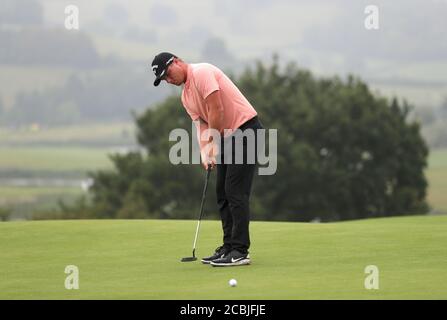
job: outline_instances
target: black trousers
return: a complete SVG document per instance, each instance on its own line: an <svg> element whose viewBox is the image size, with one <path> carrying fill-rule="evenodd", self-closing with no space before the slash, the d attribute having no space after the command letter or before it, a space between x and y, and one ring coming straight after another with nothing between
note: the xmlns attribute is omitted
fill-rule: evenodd
<svg viewBox="0 0 447 320"><path fill-rule="evenodd" d="M257 157L257 130L263 128L257 116L243 124L240 128L243 133L250 129L254 132L255 139L243 139L242 148L242 163L236 163L237 157L241 156L241 149L238 150L235 144L236 139L233 135L222 140L220 155L221 164L217 164L217 179L216 186L217 200L222 222L224 247L237 250L243 253L247 253L250 246L249 226L250 216L249 202L252 184L255 173ZM250 162L249 151L253 157L253 151L254 150L255 163ZM231 142L231 156L228 152L228 146ZM232 163L228 163L230 158Z"/></svg>

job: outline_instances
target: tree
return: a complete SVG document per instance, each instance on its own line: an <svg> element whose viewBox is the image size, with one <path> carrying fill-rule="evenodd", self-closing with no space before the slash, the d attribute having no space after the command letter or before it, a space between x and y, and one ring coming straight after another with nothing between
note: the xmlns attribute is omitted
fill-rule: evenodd
<svg viewBox="0 0 447 320"><path fill-rule="evenodd" d="M203 185L203 169L198 165L171 165L168 158L169 150L171 144L168 140L169 132L175 128L182 128L191 132L191 122L179 103L179 96L171 97L154 109L149 109L141 116L136 119L138 130L138 142L147 149L148 156L144 157L140 152L132 152L125 155L115 155L111 158L115 166L115 171L101 171L90 174L95 183L92 188L94 205L97 210L99 217L110 218L120 217L133 218L141 218L143 213L145 217L158 218L187 218L196 217ZM205 209L208 217L217 217L215 206L215 195L210 192ZM212 188L213 182L210 182L210 191Z"/></svg>
<svg viewBox="0 0 447 320"><path fill-rule="evenodd" d="M9 208L1 208L0 206L0 221L7 221L9 220L12 213L12 210Z"/></svg>
<svg viewBox="0 0 447 320"><path fill-rule="evenodd" d="M309 72L290 64L281 72L276 58L269 68L259 62L255 68L246 70L237 81L238 86L255 107L265 127L278 130L278 169L275 175L255 177L252 200L252 215L253 219L270 220L308 221L317 218L327 221L425 213L428 209L425 200L427 183L423 173L427 163L428 149L420 134L418 123L408 123L407 118L411 107L406 103L374 96L364 82L351 76L344 81L339 78L317 79ZM92 174L95 184L93 189L94 205L100 217L139 217L143 216L157 218L195 218L202 186L204 172L200 165L174 166L168 162L169 147L174 143L167 140L170 130L180 127L190 131L191 123L177 96L173 96L153 109L136 118L138 129L138 141L147 151L147 156L137 153L112 157L116 170L112 172L101 171ZM217 217L214 193L207 201L207 217Z"/></svg>

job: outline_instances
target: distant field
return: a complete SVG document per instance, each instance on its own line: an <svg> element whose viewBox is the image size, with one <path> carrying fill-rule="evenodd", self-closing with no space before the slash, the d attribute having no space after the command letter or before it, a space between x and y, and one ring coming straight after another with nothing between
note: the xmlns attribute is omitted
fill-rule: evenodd
<svg viewBox="0 0 447 320"><path fill-rule="evenodd" d="M33 127L17 129L14 130L0 127L0 146L35 145L109 145L113 144L118 145L127 145L135 143L134 124L129 122L118 122L120 123L94 124L63 126L56 126L49 128L41 127Z"/></svg>
<svg viewBox="0 0 447 320"><path fill-rule="evenodd" d="M445 97L447 93L447 86L431 87L422 85L418 86L390 84L371 84L371 89L379 91L381 95L391 98L392 97L405 97L405 99L413 105L417 106L418 109L422 109L427 106L438 106L443 102Z"/></svg>
<svg viewBox="0 0 447 320"><path fill-rule="evenodd" d="M196 221L162 220L120 220L0 222L0 299L266 299L447 299L445 244L447 243L447 216L420 216L414 217L385 218L338 223L305 223L253 222L251 226L252 246L250 250L252 266L216 268L196 262L182 263L179 259L190 255ZM200 257L210 254L221 241L221 226L219 221L203 221L196 254ZM79 290L65 290L65 268L69 265L77 266L79 271ZM365 289L365 268L372 265L378 268L378 289ZM237 279L239 286L232 288L227 284L231 278Z"/></svg>
<svg viewBox="0 0 447 320"><path fill-rule="evenodd" d="M99 124L89 124L48 128L42 127L33 127L17 129L0 128L0 204L5 203L19 205L23 203L38 203L42 205L44 200L55 203L59 196L72 197L82 189L66 187L61 188L47 187L38 188L34 187L14 187L1 184L1 179L15 177L37 177L83 179L87 171L112 168L112 164L108 157L108 153L114 153L119 150L111 146L124 146L135 145L135 127L133 123L127 122ZM429 184L427 199L434 210L438 212L447 212L447 159L447 150L436 150L430 153L429 167L426 171ZM64 71L60 70L62 76Z"/></svg>
<svg viewBox="0 0 447 320"><path fill-rule="evenodd" d="M0 186L0 205L7 203L32 203L36 201L39 197L50 196L58 196L79 195L83 193L81 188L68 187L64 188L50 187L8 187Z"/></svg>
<svg viewBox="0 0 447 320"><path fill-rule="evenodd" d="M62 85L70 74L77 71L73 68L59 67L35 66L22 66L0 65L0 93L7 107L11 107L14 101L16 94L20 92L29 92L38 91Z"/></svg>
<svg viewBox="0 0 447 320"><path fill-rule="evenodd" d="M107 154L117 152L109 148L54 147L0 147L0 207L10 208L13 212L12 219L30 217L34 211L38 211L56 208L59 200L63 199L70 202L82 194L80 182L78 187L66 186L62 187L36 186L31 185L36 178L47 179L61 179L71 185L75 182L85 178L86 172L102 169L112 169L112 164ZM23 182L29 180L29 186L20 186L9 185L11 178L14 174L19 175Z"/></svg>
<svg viewBox="0 0 447 320"><path fill-rule="evenodd" d="M78 176L67 181L71 186L74 178L76 182L81 178L86 176L86 172L102 169L112 169L112 164L107 155L113 151L108 148L57 148L43 147L39 148L25 147L14 148L10 147L0 147L0 207L7 207L12 209L13 214L11 218L16 219L31 216L33 212L57 208L57 204L60 199L71 202L82 194L81 184L79 187L55 187L41 186L39 187L31 185L21 187L1 184L11 180L9 172L14 171L21 175L29 176L28 180L32 183L34 178L41 176L45 179L54 179L61 175L62 181L73 174ZM9 176L1 178L6 175Z"/></svg>
<svg viewBox="0 0 447 320"><path fill-rule="evenodd" d="M30 147L0 147L0 170L32 170L36 171L41 170L64 171L83 170L88 171L103 168L111 168L111 163L107 155L113 151L109 148L86 148L76 147L62 148L40 147L36 148Z"/></svg>
<svg viewBox="0 0 447 320"><path fill-rule="evenodd" d="M94 34L92 38L95 44L100 55L105 56L112 54L117 55L124 58L145 61L149 60L148 52L155 52L159 50L156 46L145 43L140 42L128 41L114 37L110 37Z"/></svg>
<svg viewBox="0 0 447 320"><path fill-rule="evenodd" d="M53 129L48 132L43 131L35 133L35 137L30 133L16 134L13 139L23 142L20 147L4 146L0 145L0 205L7 203L14 206L26 203L28 211L34 209L28 204L36 203L37 209L41 208L45 201L56 203L58 196L72 198L78 193L82 193L81 188L63 187L58 188L52 187L14 187L10 185L2 185L2 179L10 178L14 175L20 175L21 178L26 177L33 178L41 176L47 178L55 178L84 179L85 172L112 168L112 164L107 154L119 152L119 150L107 147L85 147L61 146L57 147L41 146L26 146L25 142L33 138L39 141L62 141L66 139L88 139L88 134L94 131L79 128L63 128ZM429 183L427 198L432 208L438 212L447 212L447 150L437 150L430 153L429 162L429 168L425 171ZM121 126L111 127L104 125L97 125L95 135L101 135L105 138L119 132ZM0 141L5 138L0 133Z"/></svg>
<svg viewBox="0 0 447 320"><path fill-rule="evenodd" d="M434 209L443 211L447 212L447 150L438 150L432 152L429 158L429 167L426 172L426 175L429 182L428 195L428 200L431 205Z"/></svg>
<svg viewBox="0 0 447 320"><path fill-rule="evenodd" d="M6 207L13 210L12 219L28 217L35 211L55 208L59 199L71 201L82 194L81 186L77 187L34 186L36 178L48 181L61 178L68 185L78 184L79 179L84 179L88 171L95 171L101 169L112 169L112 163L107 155L120 152L124 146L132 146L135 140L133 123L123 122L110 124L94 124L46 128L32 127L13 130L0 127L0 206ZM13 178L21 178L20 183L26 182L28 186L17 186Z"/></svg>
<svg viewBox="0 0 447 320"><path fill-rule="evenodd" d="M32 219L33 213L57 209L59 209L59 201L62 201L67 204L71 204L82 195L85 194L80 187L65 187L61 188L51 187L10 187L0 186L0 208L5 208L10 209L12 214L10 217L11 220L24 219Z"/></svg>

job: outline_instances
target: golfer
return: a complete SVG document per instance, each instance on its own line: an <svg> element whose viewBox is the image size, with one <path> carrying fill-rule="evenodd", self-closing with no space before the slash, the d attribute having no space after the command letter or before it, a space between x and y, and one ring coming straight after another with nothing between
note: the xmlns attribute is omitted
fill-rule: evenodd
<svg viewBox="0 0 447 320"><path fill-rule="evenodd" d="M170 84L183 87L181 98L183 106L197 127L201 152L201 160L204 167L217 168L216 192L218 205L221 217L223 232L223 244L217 248L212 255L201 260L205 264L210 264L214 266L237 266L250 264L249 249L250 245L249 226L249 199L256 166L256 136L256 131L263 128L257 116L257 112L230 79L216 66L206 63L188 64L173 54L167 52L163 52L155 56L152 63L152 69L156 77L154 85L158 86L163 80ZM244 139L241 147L237 145L236 132L245 134L248 130L253 130L255 139ZM215 129L219 136L207 134L206 129ZM253 149L255 160L253 161Z"/></svg>

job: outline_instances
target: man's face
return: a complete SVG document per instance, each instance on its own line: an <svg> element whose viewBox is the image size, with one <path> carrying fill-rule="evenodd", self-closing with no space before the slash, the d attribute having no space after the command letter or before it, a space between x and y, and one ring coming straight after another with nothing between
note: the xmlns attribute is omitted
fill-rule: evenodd
<svg viewBox="0 0 447 320"><path fill-rule="evenodd" d="M185 77L184 72L180 65L180 63L177 59L173 59L175 60L167 67L166 73L162 79L163 80L170 84L174 85L179 86L185 82Z"/></svg>

